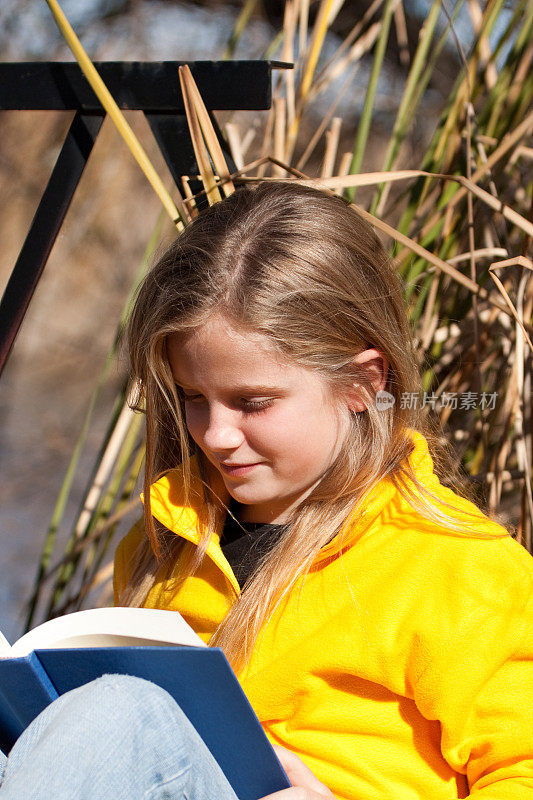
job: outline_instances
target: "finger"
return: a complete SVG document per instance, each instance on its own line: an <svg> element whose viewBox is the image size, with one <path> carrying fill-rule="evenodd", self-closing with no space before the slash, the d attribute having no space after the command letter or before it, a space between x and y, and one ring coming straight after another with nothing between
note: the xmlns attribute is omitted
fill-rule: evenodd
<svg viewBox="0 0 533 800"><path fill-rule="evenodd" d="M335 800L332 794L328 792L327 796L307 788L300 786L294 786L290 788L282 790L261 798L261 800L324 800L325 797Z"/></svg>
<svg viewBox="0 0 533 800"><path fill-rule="evenodd" d="M295 753L275 744L274 749L293 787L302 788L317 794L322 798L334 799L329 789L320 781L309 767Z"/></svg>

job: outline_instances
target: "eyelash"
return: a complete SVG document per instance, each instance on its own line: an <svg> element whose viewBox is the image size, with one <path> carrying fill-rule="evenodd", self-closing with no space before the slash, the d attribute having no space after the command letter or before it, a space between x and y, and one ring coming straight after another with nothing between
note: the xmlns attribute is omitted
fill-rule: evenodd
<svg viewBox="0 0 533 800"><path fill-rule="evenodd" d="M260 401L251 401L243 399L243 403L245 407L245 411L248 413L259 413L265 410L272 405L274 399L267 399ZM184 402L192 402L196 398L201 396L195 395L185 395L182 389L178 387L178 393Z"/></svg>
<svg viewBox="0 0 533 800"><path fill-rule="evenodd" d="M257 401L249 401L245 400L243 401L249 413L258 413L265 410L272 405L273 401L274 400L268 399L267 400Z"/></svg>

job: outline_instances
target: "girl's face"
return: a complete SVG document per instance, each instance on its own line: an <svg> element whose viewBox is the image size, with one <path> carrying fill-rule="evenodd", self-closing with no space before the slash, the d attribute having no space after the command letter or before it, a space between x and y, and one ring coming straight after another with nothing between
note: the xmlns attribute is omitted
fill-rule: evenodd
<svg viewBox="0 0 533 800"><path fill-rule="evenodd" d="M311 371L283 361L270 345L266 336L246 333L235 328L221 316L214 316L204 325L185 337L174 335L168 339L168 356L178 390L184 399L187 427L193 439L220 473L230 495L242 505L241 521L277 523L286 522L297 504L310 493L337 456L347 433L349 423L348 408L344 414L332 406L325 381Z"/></svg>

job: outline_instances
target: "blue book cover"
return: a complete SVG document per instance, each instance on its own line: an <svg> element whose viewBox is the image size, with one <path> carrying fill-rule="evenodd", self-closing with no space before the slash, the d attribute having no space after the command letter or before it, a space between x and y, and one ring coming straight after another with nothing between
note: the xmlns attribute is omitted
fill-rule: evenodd
<svg viewBox="0 0 533 800"><path fill-rule="evenodd" d="M0 658L0 748L4 753L8 752L17 738L35 717L51 702L58 697L58 693L34 652L28 655L16 658Z"/></svg>
<svg viewBox="0 0 533 800"><path fill-rule="evenodd" d="M37 650L26 657L0 659L0 732L7 752L16 738L35 716L53 699L104 674L114 673L132 675L150 680L166 690L178 703L210 750L240 800L257 800L273 792L289 787L290 783L224 654L219 648L180 646L169 647L151 646L99 647Z"/></svg>

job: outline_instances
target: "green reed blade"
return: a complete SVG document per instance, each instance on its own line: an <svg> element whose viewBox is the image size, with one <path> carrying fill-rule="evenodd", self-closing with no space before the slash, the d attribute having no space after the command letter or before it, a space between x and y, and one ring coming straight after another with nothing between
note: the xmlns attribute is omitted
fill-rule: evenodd
<svg viewBox="0 0 533 800"><path fill-rule="evenodd" d="M359 123L349 174L356 174L360 172L367 143L372 119L377 88L382 69L386 47L388 40L391 22L394 9L394 0L387 0L383 11L382 26L377 42L365 101L362 114ZM344 195L349 202L354 202L356 190L354 186L345 190Z"/></svg>

